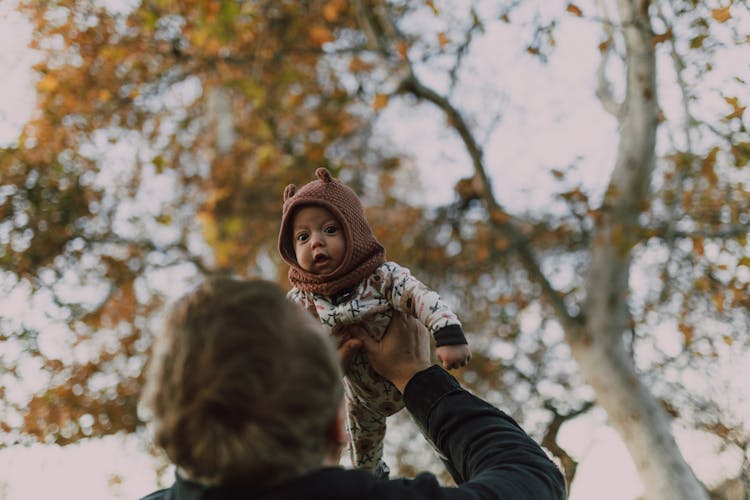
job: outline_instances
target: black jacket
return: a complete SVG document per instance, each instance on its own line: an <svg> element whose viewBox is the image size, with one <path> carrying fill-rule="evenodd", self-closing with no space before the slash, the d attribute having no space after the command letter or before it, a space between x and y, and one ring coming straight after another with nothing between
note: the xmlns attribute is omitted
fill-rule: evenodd
<svg viewBox="0 0 750 500"><path fill-rule="evenodd" d="M565 499L564 481L560 472L543 451L510 417L479 398L461 388L457 381L441 368L434 366L415 375L406 387L404 397L406 407L443 455L443 460L459 487L441 487L433 474L423 473L412 479L377 480L367 472L330 467L318 470L264 491L257 491L251 487L233 488L221 487L207 488L177 477L174 486L153 493L141 500L377 500L506 499L518 500L535 499Z"/></svg>

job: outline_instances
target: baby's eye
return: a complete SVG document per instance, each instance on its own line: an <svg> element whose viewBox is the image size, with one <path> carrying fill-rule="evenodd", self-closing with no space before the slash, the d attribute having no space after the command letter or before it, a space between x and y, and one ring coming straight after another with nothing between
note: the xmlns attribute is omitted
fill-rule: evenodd
<svg viewBox="0 0 750 500"><path fill-rule="evenodd" d="M308 240L309 238L309 234L307 233L300 233L296 236L296 240L300 242L304 242Z"/></svg>
<svg viewBox="0 0 750 500"><path fill-rule="evenodd" d="M324 228L324 232L328 234L335 234L338 230L337 226L335 226L331 225L333 226L328 226Z"/></svg>

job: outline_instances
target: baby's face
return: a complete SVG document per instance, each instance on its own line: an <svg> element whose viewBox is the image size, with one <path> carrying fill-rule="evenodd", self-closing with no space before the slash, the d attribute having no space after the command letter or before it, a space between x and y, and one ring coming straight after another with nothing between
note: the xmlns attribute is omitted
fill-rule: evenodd
<svg viewBox="0 0 750 500"><path fill-rule="evenodd" d="M338 268L344 259L346 248L346 243L340 223L327 209L317 206L306 206L301 208L295 213L293 221L293 237L295 256L300 267L306 271L315 274L329 274Z"/></svg>

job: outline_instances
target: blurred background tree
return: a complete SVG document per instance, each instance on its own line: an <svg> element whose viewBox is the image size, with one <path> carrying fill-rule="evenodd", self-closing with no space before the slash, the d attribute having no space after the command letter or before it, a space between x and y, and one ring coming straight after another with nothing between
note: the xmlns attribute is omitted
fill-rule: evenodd
<svg viewBox="0 0 750 500"><path fill-rule="evenodd" d="M476 356L460 376L465 384L510 411L559 459L569 483L574 485L577 462L558 440L560 427L588 412L603 409L631 453L648 498L709 498L672 437L678 428L715 439L717 452L738 454L738 466L723 477L750 491L747 422L723 387L722 366L747 359L750 252L747 242L750 144L746 115L748 67L727 64L727 55L748 48L750 14L744 1L718 5L690 0L466 1L460 10L448 2L379 0L241 1L153 0L122 2L57 0L19 4L34 26L33 49L39 52L36 109L17 140L0 152L0 282L9 304L24 304L33 314L2 314L0 378L0 429L4 445L37 441L59 444L141 428L137 407L141 373L160 311L177 286L214 271L266 277L288 285L275 247L283 186L310 181L315 167L325 164L363 196L372 223L390 258L409 266L457 307ZM541 174L498 161L491 146L510 106L503 79L479 84L476 78L506 51L524 52L530 64L545 64L555 57L559 29L597 26L599 66L593 74L577 75L611 115L611 124L617 146L601 187L587 185L581 171L586 158L562 155ZM451 202L430 205L420 198L420 178L444 175L389 139L384 121L393 108L442 123L444 131L429 148L448 138L460 147L460 157L446 160L458 174ZM505 177L533 175L556 191L543 205L514 209L496 194ZM427 465L420 453L401 443L395 453L404 474ZM513 31L515 46L492 46L494 34Z"/></svg>

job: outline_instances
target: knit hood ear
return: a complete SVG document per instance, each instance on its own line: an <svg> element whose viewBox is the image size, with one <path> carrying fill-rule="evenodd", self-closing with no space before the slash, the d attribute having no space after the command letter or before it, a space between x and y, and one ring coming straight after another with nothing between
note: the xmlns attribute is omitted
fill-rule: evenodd
<svg viewBox="0 0 750 500"><path fill-rule="evenodd" d="M295 194L296 190L296 185L292 184L288 184L284 190L283 195L283 200L285 201L292 197Z"/></svg>
<svg viewBox="0 0 750 500"><path fill-rule="evenodd" d="M315 170L316 179L298 189L293 183L286 187L283 194L284 198L278 242L278 249L283 259L290 265L289 278L292 285L302 290L330 295L353 286L370 274L385 261L385 250L375 237L366 219L361 201L353 190L338 180L333 178L328 170L322 167ZM346 245L345 254L341 264L337 269L325 275L317 275L307 272L298 265L294 249L293 234L293 218L297 209L310 205L319 206L328 210L341 223Z"/></svg>

